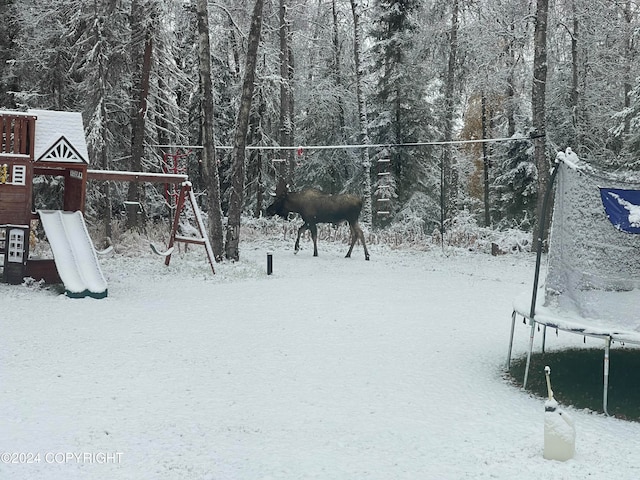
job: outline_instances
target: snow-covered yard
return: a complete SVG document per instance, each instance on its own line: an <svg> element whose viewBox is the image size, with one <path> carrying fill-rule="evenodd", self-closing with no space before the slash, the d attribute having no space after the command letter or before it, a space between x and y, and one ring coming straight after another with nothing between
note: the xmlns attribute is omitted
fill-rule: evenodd
<svg viewBox="0 0 640 480"><path fill-rule="evenodd" d="M513 298L531 287L534 255L522 253L495 257L461 250L394 250L382 245L371 245L371 261L366 262L358 245L351 259L343 259L346 245L319 243L320 257L312 258L310 242L295 256L289 239L241 243L241 262L219 264L214 278L199 246L174 255L168 268L157 255L121 252L100 260L110 289L107 299L71 299L47 289L0 284L0 412L0 479L132 479L243 479L529 479L640 478L640 425L569 409L577 424L576 458L564 463L542 459L544 401L515 388L503 379ZM525 353L529 328L518 323L514 349L518 355ZM549 348L583 343L567 333L548 340ZM266 252L273 252L274 275L266 276Z"/></svg>

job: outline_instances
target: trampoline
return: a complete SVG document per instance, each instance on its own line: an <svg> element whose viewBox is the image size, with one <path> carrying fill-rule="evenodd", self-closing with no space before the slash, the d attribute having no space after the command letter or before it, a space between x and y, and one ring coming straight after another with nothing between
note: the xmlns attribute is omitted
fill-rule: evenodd
<svg viewBox="0 0 640 480"><path fill-rule="evenodd" d="M514 298L507 364L510 368L516 318L521 317L530 325L530 333L523 387L526 388L536 326L542 326L542 347L544 351L547 327L604 341L603 411L607 414L610 350L613 342L640 345L640 234L640 199L640 178L634 178L630 172L605 172L597 170L582 162L571 149L558 153L545 196L545 213L557 179L549 241L546 279L540 281L542 242L537 253L532 293ZM538 237L544 239L544 215Z"/></svg>

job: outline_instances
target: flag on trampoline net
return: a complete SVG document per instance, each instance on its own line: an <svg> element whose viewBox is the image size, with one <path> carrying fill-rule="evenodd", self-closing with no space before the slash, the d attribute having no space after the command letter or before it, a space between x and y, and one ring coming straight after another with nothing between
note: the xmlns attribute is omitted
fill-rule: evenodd
<svg viewBox="0 0 640 480"><path fill-rule="evenodd" d="M633 190L609 188L600 188L600 193L607 216L611 222L618 230L635 234L640 234L640 190Z"/></svg>

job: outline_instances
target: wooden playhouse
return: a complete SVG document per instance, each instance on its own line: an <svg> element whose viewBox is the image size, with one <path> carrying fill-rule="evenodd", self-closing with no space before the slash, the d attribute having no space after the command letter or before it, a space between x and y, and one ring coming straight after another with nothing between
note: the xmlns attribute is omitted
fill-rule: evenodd
<svg viewBox="0 0 640 480"><path fill-rule="evenodd" d="M80 212L77 216L81 219L85 208L88 156L81 113L40 110L30 110L25 113L10 111L0 111L0 280L7 283L20 284L26 276L49 283L60 283L60 269L82 270L86 261L74 252L82 249L75 238L61 239L55 230L64 231L64 227L47 232L55 258L57 254L51 238L55 236L62 257L67 257L80 264L72 267L66 265L70 260L62 259L64 266L52 259L37 259L29 258L30 233L35 221L42 221L45 213L59 213ZM34 205L34 181L43 176L56 176L63 182L62 198L56 199L55 207L48 205ZM106 296L106 287L102 292L90 296ZM85 229L83 220L75 220ZM65 255L65 250L69 251L70 255ZM91 243L91 252L95 252Z"/></svg>

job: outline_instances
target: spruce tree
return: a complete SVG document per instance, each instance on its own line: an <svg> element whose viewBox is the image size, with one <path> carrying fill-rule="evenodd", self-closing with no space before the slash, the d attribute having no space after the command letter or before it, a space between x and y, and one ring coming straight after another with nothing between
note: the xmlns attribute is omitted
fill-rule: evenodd
<svg viewBox="0 0 640 480"><path fill-rule="evenodd" d="M430 179L436 166L433 149L400 147L392 146L422 141L433 137L433 118L432 105L425 100L433 91L433 85L424 79L429 77L425 73L426 64L418 41L420 30L416 21L420 3L414 0L378 0L375 4L374 17L370 34L373 40L371 76L374 80L374 91L369 119L372 143L392 145L372 153L373 171L377 171L376 165L379 160L390 160L390 173L394 179L383 179L386 187L391 186L394 191L386 193L389 198L397 198L397 202L391 206L391 212L396 213L416 194L434 195ZM374 192L382 185L374 178ZM377 224L385 223L384 218L377 218Z"/></svg>

